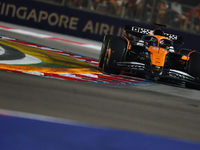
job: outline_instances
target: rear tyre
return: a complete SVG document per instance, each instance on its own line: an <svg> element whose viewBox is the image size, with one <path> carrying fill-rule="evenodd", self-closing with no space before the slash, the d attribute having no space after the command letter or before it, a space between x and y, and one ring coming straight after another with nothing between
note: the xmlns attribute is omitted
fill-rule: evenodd
<svg viewBox="0 0 200 150"><path fill-rule="evenodd" d="M200 54L196 52L193 52L192 54L191 52L190 59L188 62L187 68L188 74L189 74L194 77L195 77L197 81L200 79ZM191 82L186 82L185 87L187 88L200 89L200 84L190 83Z"/></svg>
<svg viewBox="0 0 200 150"><path fill-rule="evenodd" d="M99 62L98 66L102 69L104 61L105 55L107 48L108 44L110 40L113 36L114 35L105 35L103 41L101 50L99 58Z"/></svg>
<svg viewBox="0 0 200 150"><path fill-rule="evenodd" d="M116 62L122 62L124 58L124 55L126 51L127 46L127 42L124 38L120 37L114 37L109 41L107 49L105 54L104 61L102 69L104 72L114 74L120 74L121 70L121 69L116 67Z"/></svg>

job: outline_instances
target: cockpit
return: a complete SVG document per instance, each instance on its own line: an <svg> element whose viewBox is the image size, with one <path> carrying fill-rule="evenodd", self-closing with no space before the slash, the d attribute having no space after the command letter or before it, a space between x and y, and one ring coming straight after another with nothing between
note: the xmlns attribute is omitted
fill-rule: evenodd
<svg viewBox="0 0 200 150"><path fill-rule="evenodd" d="M144 40L144 45L149 47L151 46L155 46L163 48L169 50L171 46L172 47L173 46L173 42L169 39L162 36L146 35L145 34L142 38L143 42Z"/></svg>
<svg viewBox="0 0 200 150"><path fill-rule="evenodd" d="M142 40L144 41L145 46L157 46L158 44L158 39L156 37L152 36L143 36Z"/></svg>

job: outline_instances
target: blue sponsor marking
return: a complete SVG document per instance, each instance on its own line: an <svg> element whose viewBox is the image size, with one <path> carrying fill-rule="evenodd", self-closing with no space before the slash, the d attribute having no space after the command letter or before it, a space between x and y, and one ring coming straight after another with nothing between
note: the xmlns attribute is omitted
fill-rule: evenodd
<svg viewBox="0 0 200 150"><path fill-rule="evenodd" d="M3 150L200 150L200 143L169 138L156 136L134 132L104 128L100 128L78 124L74 124L69 122L62 123L51 121L39 119L31 119L24 117L18 117L0 116L0 149Z"/></svg>

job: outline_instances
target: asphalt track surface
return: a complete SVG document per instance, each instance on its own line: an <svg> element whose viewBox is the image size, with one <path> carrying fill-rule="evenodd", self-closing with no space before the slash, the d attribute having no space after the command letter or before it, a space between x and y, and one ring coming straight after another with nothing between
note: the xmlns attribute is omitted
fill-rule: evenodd
<svg viewBox="0 0 200 150"><path fill-rule="evenodd" d="M200 142L200 91L188 89L180 86L153 83L149 85L139 85L133 86L105 84L98 84L52 79L13 73L2 71L0 71L0 108L50 116L74 120L94 125L140 132L145 133L195 141ZM17 33L10 33L0 29L0 34L52 47L76 53L93 58L98 59L99 51L86 48L81 48L78 46L62 42L54 41L46 39L42 39ZM70 38L66 36L50 33L54 35L55 37ZM40 33L46 31L39 31Z"/></svg>
<svg viewBox="0 0 200 150"><path fill-rule="evenodd" d="M0 55L0 60L10 60L21 59L25 57L25 54L15 49L2 44L0 44L0 45L2 48L7 50L4 55Z"/></svg>

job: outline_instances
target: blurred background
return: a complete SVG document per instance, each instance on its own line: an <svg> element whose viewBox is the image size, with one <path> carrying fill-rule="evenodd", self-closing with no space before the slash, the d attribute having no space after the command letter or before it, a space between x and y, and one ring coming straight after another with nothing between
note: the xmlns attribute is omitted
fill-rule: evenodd
<svg viewBox="0 0 200 150"><path fill-rule="evenodd" d="M196 34L200 34L200 1L198 0L160 0L34 0L37 1L44 2L68 7L72 8L79 9L95 13L99 13L105 15L129 20L133 20L141 23L150 24L157 23L166 24L168 28L172 28L173 29L191 33Z"/></svg>

